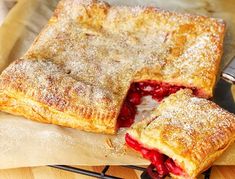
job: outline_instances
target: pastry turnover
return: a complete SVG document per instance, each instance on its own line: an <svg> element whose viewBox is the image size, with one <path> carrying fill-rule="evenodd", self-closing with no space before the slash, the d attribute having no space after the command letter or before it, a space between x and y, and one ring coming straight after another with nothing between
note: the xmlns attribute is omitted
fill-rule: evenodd
<svg viewBox="0 0 235 179"><path fill-rule="evenodd" d="M126 136L126 141L129 146L142 153L144 157L150 160L157 169L160 175L167 175L169 172L173 177L186 178L194 178L201 172L209 168L213 161L224 152L229 145L235 140L235 115L224 110L214 103L206 99L195 97L190 89L184 89L175 93L164 99L154 113L154 117L134 124L128 132Z"/></svg>
<svg viewBox="0 0 235 179"><path fill-rule="evenodd" d="M118 126L127 126L132 123L136 109L135 105L139 103L141 96L151 94L154 98L159 100L183 87L191 88L196 95L207 98L212 96L221 57L225 25L222 20L200 16L165 11L150 7L137 7L111 6L104 2L80 0L62 0L58 5L52 17L24 56L11 64L8 68L3 71L0 77L0 110L38 121L66 126L94 132L115 133ZM127 94L132 83L132 95ZM130 101L125 102L126 95Z"/></svg>

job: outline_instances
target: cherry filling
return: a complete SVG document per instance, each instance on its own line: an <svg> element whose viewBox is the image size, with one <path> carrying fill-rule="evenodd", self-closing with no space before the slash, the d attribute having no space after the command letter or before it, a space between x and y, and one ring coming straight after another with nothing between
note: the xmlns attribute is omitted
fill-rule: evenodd
<svg viewBox="0 0 235 179"><path fill-rule="evenodd" d="M136 105L139 105L141 102L141 98L144 96L151 95L153 99L154 99L159 102L165 97L170 95L171 94L176 92L180 89L184 88L183 86L179 86L171 85L164 83L158 83L154 81L144 81L146 82L133 83L130 88L127 95L126 100L125 100L119 115L118 120L118 127L130 127L134 122L134 120L137 109Z"/></svg>
<svg viewBox="0 0 235 179"><path fill-rule="evenodd" d="M172 159L165 155L159 152L158 150L154 149L149 149L142 146L139 142L135 140L127 133L125 137L126 143L132 148L141 153L143 157L147 159L152 163L148 169L148 173L153 176L151 177L154 178L158 178L163 177L171 173L175 175L184 175L184 173L182 169L178 166L177 165ZM153 169L156 168L156 172L153 172Z"/></svg>

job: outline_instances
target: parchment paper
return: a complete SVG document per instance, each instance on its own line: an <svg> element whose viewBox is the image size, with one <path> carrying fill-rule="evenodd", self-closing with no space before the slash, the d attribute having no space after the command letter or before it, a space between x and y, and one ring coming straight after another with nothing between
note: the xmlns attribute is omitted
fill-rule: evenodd
<svg viewBox="0 0 235 179"><path fill-rule="evenodd" d="M23 118L3 113L0 113L0 168L9 168L29 166L38 166L52 164L83 165L125 165L129 164L140 165L149 164L149 162L143 159L135 153L128 150L124 147L124 129L120 130L118 134L113 136L83 132L78 130L34 122ZM30 45L35 37L46 23L55 7L57 0L18 0L18 3L13 7L0 27L0 69L4 69L9 63L22 55ZM225 42L225 51L221 68L235 55L235 12L234 14L235 5L234 0L199 0L195 1L183 0L154 0L136 1L132 0L128 1L122 0L107 0L110 4L137 5L154 5L166 9L178 11L187 12L222 18L227 21L228 29ZM231 91L235 89L231 90L231 86L220 79L215 92L215 101L222 106L233 112L235 107ZM233 145L214 163L221 165L235 165L235 145ZM149 115L152 108L158 104L147 97L139 107L138 120Z"/></svg>

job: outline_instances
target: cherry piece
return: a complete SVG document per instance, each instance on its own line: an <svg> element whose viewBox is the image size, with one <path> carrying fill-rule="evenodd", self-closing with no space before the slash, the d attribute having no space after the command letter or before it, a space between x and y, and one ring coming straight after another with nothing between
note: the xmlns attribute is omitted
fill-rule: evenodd
<svg viewBox="0 0 235 179"><path fill-rule="evenodd" d="M162 154L155 150L151 150L151 154L152 154L150 158L149 158L150 160L155 166L157 170L160 175L167 175L169 172L167 168L165 167L164 163L167 158L166 159L165 155Z"/></svg>
<svg viewBox="0 0 235 179"><path fill-rule="evenodd" d="M141 145L135 140L132 139L128 133L125 135L125 140L128 145L134 149L138 151L141 149Z"/></svg>
<svg viewBox="0 0 235 179"><path fill-rule="evenodd" d="M144 82L140 83L140 85L139 86L142 91L147 95L149 95L154 89L154 85L153 84L143 83Z"/></svg>
<svg viewBox="0 0 235 179"><path fill-rule="evenodd" d="M131 85L126 99L123 105L118 118L118 122L117 126L120 127L130 127L134 122L137 107L135 106L141 104L141 97L149 95L151 95L153 99L157 100L159 102L165 98L163 97L165 97L173 93L184 87L174 86L164 83L159 83L152 81L144 81L146 82L132 83Z"/></svg>
<svg viewBox="0 0 235 179"><path fill-rule="evenodd" d="M163 176L162 175L158 173L159 172L154 170L155 168L156 167L152 164L151 164L147 167L147 171L148 175L152 178L150 179L162 179L165 177Z"/></svg>
<svg viewBox="0 0 235 179"><path fill-rule="evenodd" d="M165 165L164 166L164 162L160 163L153 163L155 166L159 174L163 176L166 175L170 174L169 173L169 172Z"/></svg>
<svg viewBox="0 0 235 179"><path fill-rule="evenodd" d="M127 133L125 137L125 138L127 145L128 145L137 151L141 152L142 156L147 159L150 160L151 164L151 170L153 173L155 177L157 177L155 176L161 177L165 176L169 174L169 172L174 174L177 175L182 175L184 174L182 169L178 166L177 165L172 159L161 153L158 150L154 149L149 149L142 146L139 142L135 140ZM154 167L155 169L156 167L157 172L153 172Z"/></svg>
<svg viewBox="0 0 235 179"><path fill-rule="evenodd" d="M134 119L132 118L126 118L122 116L120 117L119 118L119 122L118 126L121 127L128 127L132 125L134 121Z"/></svg>
<svg viewBox="0 0 235 179"><path fill-rule="evenodd" d="M169 95L175 93L182 88L177 86L173 86L168 89L169 91Z"/></svg>
<svg viewBox="0 0 235 179"><path fill-rule="evenodd" d="M121 116L126 117L131 116L132 112L129 108L127 103L123 103L125 104L123 105L120 113Z"/></svg>
<svg viewBox="0 0 235 179"><path fill-rule="evenodd" d="M183 171L182 170L181 168L177 166L175 162L170 158L169 158L165 161L165 165L170 172L176 175L181 175Z"/></svg>
<svg viewBox="0 0 235 179"><path fill-rule="evenodd" d="M141 95L139 93L135 92L136 93L131 93L129 96L129 101L135 105L139 105L141 102Z"/></svg>
<svg viewBox="0 0 235 179"><path fill-rule="evenodd" d="M140 92L142 90L139 88L139 84L137 83L132 83L130 89L129 88L129 93L138 92Z"/></svg>
<svg viewBox="0 0 235 179"><path fill-rule="evenodd" d="M142 146L140 152L141 152L143 157L147 159L150 159L151 157L151 151L150 150L143 147Z"/></svg>
<svg viewBox="0 0 235 179"><path fill-rule="evenodd" d="M161 98L166 96L167 94L168 96L168 89L161 87L153 91L153 95L158 96Z"/></svg>

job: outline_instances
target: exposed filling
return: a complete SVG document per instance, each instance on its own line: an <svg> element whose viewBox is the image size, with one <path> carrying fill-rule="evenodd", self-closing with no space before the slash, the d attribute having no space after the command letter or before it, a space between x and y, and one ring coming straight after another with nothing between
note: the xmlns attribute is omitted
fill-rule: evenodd
<svg viewBox="0 0 235 179"><path fill-rule="evenodd" d="M129 90L126 98L121 109L118 119L118 127L130 127L134 122L135 116L137 109L136 105L137 106L141 103L141 99L144 95L145 96L151 95L153 99L154 99L159 102L165 97L169 96L170 94L174 93L183 88L185 88L183 86L179 86L171 85L164 83L158 83L155 81L144 81L146 82L133 83L130 88Z"/></svg>
<svg viewBox="0 0 235 179"><path fill-rule="evenodd" d="M158 178L163 177L169 175L169 173L171 173L175 175L185 175L185 174L181 168L176 164L174 160L165 155L161 153L156 149L149 149L143 146L137 141L134 139L127 133L125 137L126 143L132 148L141 153L143 157L147 159L152 163L148 169L148 173L153 177L151 178ZM156 172L153 172L153 168L156 168Z"/></svg>
<svg viewBox="0 0 235 179"><path fill-rule="evenodd" d="M118 119L118 128L123 127L130 127L134 123L135 115L137 110L136 106L140 104L142 97L150 95L155 101L159 102L171 94L175 93L179 90L186 87L180 86L172 85L165 83L161 83L154 81L145 81L143 82L133 83L130 88L127 95L120 112ZM144 158L148 159L151 163L147 170L149 174L154 178L160 178L166 176L170 173L181 176L185 174L181 168L176 164L174 160L165 155L161 153L156 149L149 149L143 146L135 140L131 138L129 134L126 134L125 140L128 145L137 151L141 153ZM199 94L199 90L192 88L194 94L197 95Z"/></svg>

